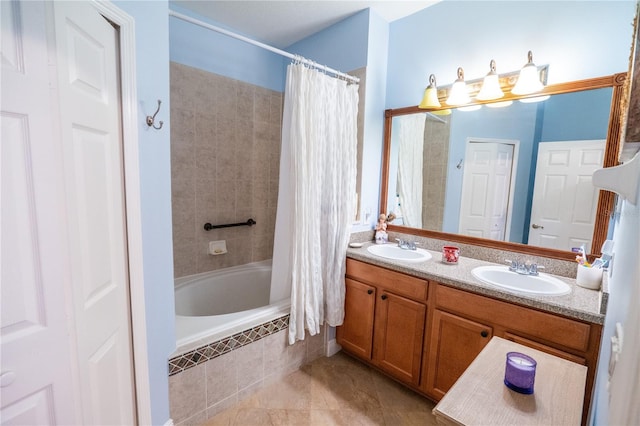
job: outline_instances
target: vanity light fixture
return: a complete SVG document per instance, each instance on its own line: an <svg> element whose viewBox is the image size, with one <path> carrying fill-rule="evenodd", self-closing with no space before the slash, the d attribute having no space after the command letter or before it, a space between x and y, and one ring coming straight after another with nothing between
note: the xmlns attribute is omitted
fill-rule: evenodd
<svg viewBox="0 0 640 426"><path fill-rule="evenodd" d="M438 108L442 107L439 101L437 92L436 79L434 74L429 75L429 86L425 89L423 98L419 106L419 108L423 109Z"/></svg>
<svg viewBox="0 0 640 426"><path fill-rule="evenodd" d="M543 85L539 77L537 68L533 62L532 57L532 52L528 50L528 61L521 70L517 81L511 92L515 95L525 95L537 92L543 89Z"/></svg>
<svg viewBox="0 0 640 426"><path fill-rule="evenodd" d="M457 77L456 81L452 85L449 96L446 101L447 105L455 106L464 105L470 102L471 100L468 94L466 84L464 80L464 72L462 67L458 67L457 72Z"/></svg>
<svg viewBox="0 0 640 426"><path fill-rule="evenodd" d="M500 87L498 75L496 72L496 62L492 59L490 62L490 71L484 78L482 86L476 97L479 100L491 100L498 99L504 97L504 93Z"/></svg>

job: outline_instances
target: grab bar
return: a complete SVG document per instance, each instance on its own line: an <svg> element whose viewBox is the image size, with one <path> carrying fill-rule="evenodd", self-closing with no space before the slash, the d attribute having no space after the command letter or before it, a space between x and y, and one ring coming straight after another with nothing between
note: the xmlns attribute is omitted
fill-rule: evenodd
<svg viewBox="0 0 640 426"><path fill-rule="evenodd" d="M231 227L242 226L251 226L256 224L256 221L251 218L244 222L229 224L217 225L213 225L210 223L205 223L203 228L207 231L214 229Z"/></svg>

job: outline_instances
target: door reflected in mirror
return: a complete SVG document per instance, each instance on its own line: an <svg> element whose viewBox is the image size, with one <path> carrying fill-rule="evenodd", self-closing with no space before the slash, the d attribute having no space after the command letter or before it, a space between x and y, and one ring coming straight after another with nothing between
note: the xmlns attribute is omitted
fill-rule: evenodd
<svg viewBox="0 0 640 426"><path fill-rule="evenodd" d="M501 108L484 107L474 111L453 110L451 115L438 115L418 110L391 116L386 212L394 212L397 217L393 224L409 227L568 251L583 244L589 252L598 251L600 247L591 247L598 210L598 191L591 183L591 173L604 165L613 90L611 87L557 94L544 101L535 103L514 102Z"/></svg>

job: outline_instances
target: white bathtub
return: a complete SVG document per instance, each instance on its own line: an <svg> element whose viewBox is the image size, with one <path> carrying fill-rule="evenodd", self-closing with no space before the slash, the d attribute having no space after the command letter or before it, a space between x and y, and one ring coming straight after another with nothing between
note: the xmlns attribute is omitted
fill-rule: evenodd
<svg viewBox="0 0 640 426"><path fill-rule="evenodd" d="M290 298L269 304L271 279L271 260L236 266L215 271L183 277L175 280L176 334L177 355L195 348L224 338L288 314L290 307Z"/></svg>

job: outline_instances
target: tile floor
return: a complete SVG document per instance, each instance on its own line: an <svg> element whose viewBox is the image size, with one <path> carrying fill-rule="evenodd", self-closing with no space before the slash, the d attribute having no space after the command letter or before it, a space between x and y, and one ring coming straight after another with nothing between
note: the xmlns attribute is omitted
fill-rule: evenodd
<svg viewBox="0 0 640 426"><path fill-rule="evenodd" d="M262 389L247 399L218 414L203 424L207 426L232 425L252 426L257 425L399 425L435 425L436 421L431 412L435 404L407 389L363 364L340 352L329 358L322 357L303 367L299 370Z"/></svg>

